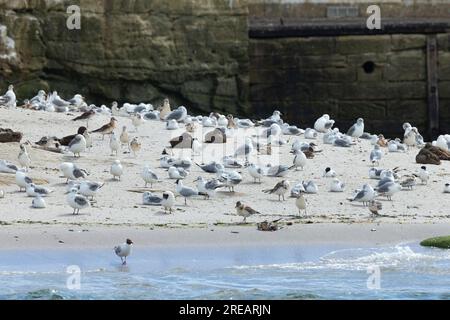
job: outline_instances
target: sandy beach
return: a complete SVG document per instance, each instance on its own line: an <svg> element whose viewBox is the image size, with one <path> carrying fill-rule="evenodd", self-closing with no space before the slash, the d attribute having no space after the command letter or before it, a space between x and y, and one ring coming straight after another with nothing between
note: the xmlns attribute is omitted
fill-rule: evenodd
<svg viewBox="0 0 450 320"><path fill-rule="evenodd" d="M316 153L314 159L309 159L303 171L290 170L286 177L292 185L302 180L314 180L319 188L318 194L307 194L308 216L303 218L298 215L294 197L279 202L276 196L264 194L261 190L272 187L283 178L264 177L261 184L254 184L246 169L240 169L244 181L235 187L235 194L220 190L215 198L205 200L201 197L189 199L186 207L183 198L177 196L174 214L165 214L161 206L142 206L142 192L152 190L159 194L166 190L175 191L175 180L169 180L166 169L160 168L159 159L162 151L174 133L165 129L165 122L146 121L136 134L129 118L118 117L117 135L124 124L129 128L130 136L138 136L143 145L136 158L128 153L120 153L118 157L110 155L109 139L101 140L101 135L94 135L94 148L75 160L71 154L58 154L29 147L32 163L29 176L47 181L46 187L55 191L46 199L47 209L31 209L31 198L18 191L13 174L0 173L0 189L5 190L5 197L0 200L0 249L23 247L52 247L111 246L127 237L133 238L137 245L163 245L239 243L264 242L268 244L279 242L301 243L318 242L341 242L378 244L420 240L427 237L447 234L450 217L447 195L442 192L444 184L449 181L450 163L445 161L439 166L429 166L431 177L427 185L417 185L412 191L402 191L394 195L392 202L381 198L383 205L382 216L372 219L368 209L359 203L352 203L347 200L355 189L367 182L374 186L378 181L369 179L369 154L372 147L368 141L362 140L350 148L340 148L322 144L321 134L315 141L322 152ZM63 136L75 133L78 127L85 123L69 121L78 113L48 113L21 109L9 110L1 108L0 113L0 127L23 132L25 141L35 142L45 135ZM72 215L72 209L65 202L65 179L60 177L59 164L65 161L72 161L89 171L89 181L105 181L91 208L81 211L80 215ZM421 166L415 163L416 148L404 153L389 153L383 147L383 156L379 168L401 167L401 175L414 172ZM331 166L346 185L344 193L328 192L331 179L322 177L323 169ZM0 158L18 164L19 143L0 143ZM162 181L154 184L153 189L145 188L140 173L145 163L154 169ZM237 216L234 208L236 201L240 201L263 213L248 218L246 224L242 223L242 217ZM274 232L256 231L256 222L280 219L281 230ZM109 173L110 164L117 158L121 160L125 170L121 181L114 181ZM185 185L194 186L196 176L214 177L193 164L190 174L184 181ZM291 165L293 157L289 152L293 137L291 143L274 150L278 152L281 164ZM89 123L90 131L110 121L108 116L97 115ZM300 141L311 142L300 135ZM199 137L206 132L198 129ZM309 124L300 124L304 128ZM198 157L195 161L202 162Z"/></svg>

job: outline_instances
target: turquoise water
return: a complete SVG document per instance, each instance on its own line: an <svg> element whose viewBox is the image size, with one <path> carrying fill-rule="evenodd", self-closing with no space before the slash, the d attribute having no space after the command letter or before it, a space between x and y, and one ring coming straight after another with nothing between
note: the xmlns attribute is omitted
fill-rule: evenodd
<svg viewBox="0 0 450 320"><path fill-rule="evenodd" d="M342 246L275 246L266 247L232 246L219 249L211 246L199 247L135 248L127 266L121 266L111 250L92 249L83 251L58 249L42 251L34 250L0 251L0 299L450 299L450 251L438 249L423 248L416 244L407 244L388 247L368 248L354 248ZM81 269L79 289L68 289L66 283L69 275L66 270L69 265L76 265ZM367 270L380 270L378 281L367 283L372 274Z"/></svg>

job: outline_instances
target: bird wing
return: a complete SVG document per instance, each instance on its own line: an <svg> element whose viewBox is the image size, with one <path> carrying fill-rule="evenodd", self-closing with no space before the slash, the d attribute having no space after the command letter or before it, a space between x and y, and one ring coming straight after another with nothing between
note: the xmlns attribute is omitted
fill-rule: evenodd
<svg viewBox="0 0 450 320"><path fill-rule="evenodd" d="M356 124L352 125L349 129L347 133L347 135L352 136L356 129Z"/></svg>
<svg viewBox="0 0 450 320"><path fill-rule="evenodd" d="M114 246L114 250L117 255L119 255L121 252L122 251L120 246L116 246L115 248Z"/></svg>
<svg viewBox="0 0 450 320"><path fill-rule="evenodd" d="M68 146L69 148L75 144L79 143L81 139L79 136L75 136L69 143Z"/></svg>
<svg viewBox="0 0 450 320"><path fill-rule="evenodd" d="M106 124L99 128L91 132L101 132L105 130L109 127L109 123L107 124Z"/></svg>

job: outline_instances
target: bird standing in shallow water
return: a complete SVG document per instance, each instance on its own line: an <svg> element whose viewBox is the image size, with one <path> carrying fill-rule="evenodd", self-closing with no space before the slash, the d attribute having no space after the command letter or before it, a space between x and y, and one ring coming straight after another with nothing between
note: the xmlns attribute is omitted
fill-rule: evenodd
<svg viewBox="0 0 450 320"><path fill-rule="evenodd" d="M129 239L126 239L125 243L114 247L115 254L119 257L121 258L122 264L122 265L126 265L126 261L127 257L131 254L132 249L133 241Z"/></svg>

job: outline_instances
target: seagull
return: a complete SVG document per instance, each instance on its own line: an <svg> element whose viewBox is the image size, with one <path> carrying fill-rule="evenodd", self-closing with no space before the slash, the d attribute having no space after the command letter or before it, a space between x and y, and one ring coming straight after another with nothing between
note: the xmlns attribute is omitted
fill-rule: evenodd
<svg viewBox="0 0 450 320"><path fill-rule="evenodd" d="M182 121L186 118L187 114L187 110L184 106L180 106L175 110L168 114L165 119L166 121L173 120L171 119L178 121L176 122L180 122Z"/></svg>
<svg viewBox="0 0 450 320"><path fill-rule="evenodd" d="M46 208L46 203L44 199L39 195L37 195L32 201L32 207L34 208L43 209L41 208Z"/></svg>
<svg viewBox="0 0 450 320"><path fill-rule="evenodd" d="M290 194L290 196L296 198L300 193L301 192L305 192L305 189L303 185L303 182L298 182L300 183L296 183L292 188Z"/></svg>
<svg viewBox="0 0 450 320"><path fill-rule="evenodd" d="M163 191L161 204L164 208L166 214L168 209L170 214L171 212L172 214L172 207L174 206L175 202L175 198L174 194L170 191L165 191L164 193Z"/></svg>
<svg viewBox="0 0 450 320"><path fill-rule="evenodd" d="M350 199L351 202L355 201L360 202L362 202L365 207L370 201L371 201L375 199L376 194L373 188L368 184L364 184L362 190L358 190L354 195L352 199Z"/></svg>
<svg viewBox="0 0 450 320"><path fill-rule="evenodd" d="M303 171L303 169L306 164L307 160L306 156L304 152L298 149L294 150L294 155L293 164L289 169L295 168L295 171L297 171L299 166Z"/></svg>
<svg viewBox="0 0 450 320"><path fill-rule="evenodd" d="M372 200L369 204L369 211L370 211L372 216L379 215L379 211L382 210L382 203L378 201Z"/></svg>
<svg viewBox="0 0 450 320"><path fill-rule="evenodd" d="M283 177L288 173L289 167L285 165L281 165L271 166L269 163L266 175L270 177Z"/></svg>
<svg viewBox="0 0 450 320"><path fill-rule="evenodd" d="M119 139L123 147L123 145L129 146L129 136L126 125L125 127L124 125L122 128L122 131L120 135Z"/></svg>
<svg viewBox="0 0 450 320"><path fill-rule="evenodd" d="M323 177L333 177L333 179L337 175L335 171L329 167L326 167L323 174Z"/></svg>
<svg viewBox="0 0 450 320"><path fill-rule="evenodd" d="M26 188L26 192L29 197L35 197L38 195L44 197L48 195L53 191L41 186L38 186L33 183L29 183L31 184L27 184Z"/></svg>
<svg viewBox="0 0 450 320"><path fill-rule="evenodd" d="M120 178L123 173L123 167L120 161L121 160L114 160L113 164L111 165L110 172L112 175L114 180L117 176L119 181L120 181Z"/></svg>
<svg viewBox="0 0 450 320"><path fill-rule="evenodd" d="M4 198L5 194L4 190L1 190L0 188L0 198Z"/></svg>
<svg viewBox="0 0 450 320"><path fill-rule="evenodd" d="M31 163L31 159L27 151L25 144L20 144L20 149L18 157L18 160L21 166L24 167L27 172Z"/></svg>
<svg viewBox="0 0 450 320"><path fill-rule="evenodd" d="M115 131L112 131L110 137L110 143L111 155L114 155L114 152L117 157L118 153L118 152L121 146L121 144L117 138L114 132Z"/></svg>
<svg viewBox="0 0 450 320"><path fill-rule="evenodd" d="M373 167L369 169L369 178L372 179L380 179L381 171L382 173L384 169L378 169Z"/></svg>
<svg viewBox="0 0 450 320"><path fill-rule="evenodd" d="M216 161L213 161L205 165L200 165L196 163L197 166L199 167L204 171L208 173L216 173L224 166L220 164L215 162Z"/></svg>
<svg viewBox="0 0 450 320"><path fill-rule="evenodd" d="M138 137L134 137L130 143L130 148L133 152L135 158L136 157L136 153L140 151L141 149L141 142L139 142Z"/></svg>
<svg viewBox="0 0 450 320"><path fill-rule="evenodd" d="M379 145L375 145L373 150L371 151L370 156L370 160L372 163L373 164L377 163L378 164L382 157L382 152Z"/></svg>
<svg viewBox="0 0 450 320"><path fill-rule="evenodd" d="M239 201L237 201L235 206L237 214L238 215L244 217L243 222L246 222L246 218L254 214L259 214L261 213L255 210L250 207L243 204Z"/></svg>
<svg viewBox="0 0 450 320"><path fill-rule="evenodd" d="M306 193L314 194L318 192L318 188L316 184L311 180L307 181L304 181L302 182L304 189Z"/></svg>
<svg viewBox="0 0 450 320"><path fill-rule="evenodd" d="M306 130L305 128L304 137L307 139L316 139L318 135L317 131L311 128L307 128Z"/></svg>
<svg viewBox="0 0 450 320"><path fill-rule="evenodd" d="M81 181L78 188L80 194L84 196L89 197L89 195L93 201L94 197L99 190L104 186L104 183L95 182L85 181Z"/></svg>
<svg viewBox="0 0 450 320"><path fill-rule="evenodd" d="M248 129L249 128L254 127L254 124L251 120L247 119L236 119L238 118L234 119L234 122L238 128ZM230 118L227 119L230 121ZM230 124L229 125L230 127Z"/></svg>
<svg viewBox="0 0 450 320"><path fill-rule="evenodd" d="M71 190L66 198L67 203L74 209L73 214L78 214L81 209L89 208L90 204L86 197L82 195L77 193L78 189L75 188L71 189Z"/></svg>
<svg viewBox="0 0 450 320"><path fill-rule="evenodd" d="M190 173L181 167L179 168L172 166L168 168L168 174L170 179L183 179Z"/></svg>
<svg viewBox="0 0 450 320"><path fill-rule="evenodd" d="M163 100L163 104L162 106L158 108L159 113L159 117L162 121L163 120L165 119L167 115L171 113L171 109L169 100L170 99L166 98Z"/></svg>
<svg viewBox="0 0 450 320"><path fill-rule="evenodd" d="M228 188L230 192L234 192L234 186L238 184L242 181L242 177L238 172L234 171L225 171L223 167L215 174L217 174L219 181L223 183Z"/></svg>
<svg viewBox="0 0 450 320"><path fill-rule="evenodd" d="M444 187L444 191L442 192L446 193L450 193L450 183L445 183Z"/></svg>
<svg viewBox="0 0 450 320"><path fill-rule="evenodd" d="M306 201L304 197L303 191L300 191L297 196L295 202L297 208L298 208L300 216L302 212L303 209L305 216L307 215L306 208Z"/></svg>
<svg viewBox="0 0 450 320"><path fill-rule="evenodd" d="M92 147L93 143L92 138L88 131L86 129L83 134L82 134L86 141L86 147L90 152L90 150Z"/></svg>
<svg viewBox="0 0 450 320"><path fill-rule="evenodd" d="M144 121L144 120L141 114L140 113L136 113L132 118L132 123L135 128L135 132L138 132L138 127L142 125Z"/></svg>
<svg viewBox="0 0 450 320"><path fill-rule="evenodd" d="M251 163L248 167L248 171L251 177L252 176L254 180L254 182L255 184L257 179L261 184L261 179L264 175L264 173L261 167L257 166L258 165Z"/></svg>
<svg viewBox="0 0 450 320"><path fill-rule="evenodd" d="M237 161L234 157L228 156L224 156L223 159L223 164L225 168L242 168L243 166L242 164Z"/></svg>
<svg viewBox="0 0 450 320"><path fill-rule="evenodd" d="M268 129L264 130L262 135L264 138L268 138L271 136L279 136L282 132L281 128L277 123L273 123Z"/></svg>
<svg viewBox="0 0 450 320"><path fill-rule="evenodd" d="M102 134L104 140L104 136L113 132L117 124L117 120L115 117L111 117L110 122L95 130L91 131L91 133L98 133Z"/></svg>
<svg viewBox="0 0 450 320"><path fill-rule="evenodd" d="M352 137L355 138L359 138L363 135L364 131L364 122L363 118L358 118L356 123L350 127L347 133L347 135Z"/></svg>
<svg viewBox="0 0 450 320"><path fill-rule="evenodd" d="M147 187L147 184L150 183L150 187L152 188L153 183L158 181L159 179L157 175L152 171L148 165L145 165L142 172L141 171L141 176L145 183L145 187Z"/></svg>
<svg viewBox="0 0 450 320"><path fill-rule="evenodd" d="M61 163L60 170L65 178L67 178L66 183L70 180L76 180L80 178L85 178L89 175L86 170L78 168L74 163L68 162Z"/></svg>
<svg viewBox="0 0 450 320"><path fill-rule="evenodd" d="M0 96L0 105L2 105L8 108L12 108L16 107L16 96L14 92L14 86L9 84L7 92L2 96Z"/></svg>
<svg viewBox="0 0 450 320"><path fill-rule="evenodd" d="M244 155L246 160L246 164L248 164L248 159L253 150L253 145L252 140L248 137L246 138L245 139L245 143L237 148L234 154L234 157L236 157L240 155Z"/></svg>
<svg viewBox="0 0 450 320"><path fill-rule="evenodd" d="M75 107L75 108L79 108L83 105L84 101L84 97L80 94L75 94L73 98L67 101L71 104L69 105L71 105Z"/></svg>
<svg viewBox="0 0 450 320"><path fill-rule="evenodd" d="M122 265L126 265L126 261L127 257L131 254L132 250L133 241L129 239L126 239L125 243L114 247L115 254L119 257L121 258L122 264Z"/></svg>
<svg viewBox="0 0 450 320"><path fill-rule="evenodd" d="M151 192L147 191L143 193L143 205L161 205L162 201L162 198Z"/></svg>
<svg viewBox="0 0 450 320"><path fill-rule="evenodd" d="M417 175L421 181L422 184L427 184L428 181L430 176L429 172L427 170L426 166L421 166L417 174Z"/></svg>
<svg viewBox="0 0 450 320"><path fill-rule="evenodd" d="M74 155L75 158L77 155L77 153L79 158L80 157L80 153L85 151L86 149L86 141L85 137L81 134L77 134L73 140L69 143L68 148Z"/></svg>
<svg viewBox="0 0 450 320"><path fill-rule="evenodd" d="M29 184L33 183L31 178L28 177L23 171L19 170L17 170L15 176L15 181L18 186L19 186L19 191L21 192L23 188L25 190L28 184Z"/></svg>
<svg viewBox="0 0 450 320"><path fill-rule="evenodd" d="M18 169L19 168L15 165L6 160L1 160L0 158L0 172L5 173L15 173Z"/></svg>
<svg viewBox="0 0 450 320"><path fill-rule="evenodd" d="M228 125L228 121L225 115L219 115L219 118L217 119L217 123L219 127L227 127Z"/></svg>
<svg viewBox="0 0 450 320"><path fill-rule="evenodd" d="M330 192L343 192L344 190L345 184L340 181L339 179L335 178L334 178L331 183L330 188Z"/></svg>
<svg viewBox="0 0 450 320"><path fill-rule="evenodd" d="M319 118L318 118L314 124L314 128L316 131L324 133L330 130L333 126L335 122L334 120L331 120L329 115L328 114L324 114Z"/></svg>
<svg viewBox="0 0 450 320"><path fill-rule="evenodd" d="M183 185L182 180L176 180L176 192L185 198L185 205L187 205L187 198L190 197L197 195L199 195L199 191L198 191L194 189Z"/></svg>
<svg viewBox="0 0 450 320"><path fill-rule="evenodd" d="M284 199L285 201L284 194L289 190L290 184L288 180L287 180L283 180L279 182L271 189L269 189L261 190L265 193L274 194L278 195L278 198L280 202L282 197L284 202Z"/></svg>
<svg viewBox="0 0 450 320"><path fill-rule="evenodd" d="M390 181L383 184L375 189L380 195L384 195L387 196L388 200L391 200L392 202L392 195L393 195L402 189L401 185L398 183Z"/></svg>
<svg viewBox="0 0 450 320"><path fill-rule="evenodd" d="M290 125L287 123L283 123L281 126L282 132L283 134L288 135L299 135L305 132L303 131L305 130L300 129L295 126Z"/></svg>
<svg viewBox="0 0 450 320"><path fill-rule="evenodd" d="M75 121L86 120L86 126L88 129L89 120L96 114L94 110L89 110L72 119L72 121Z"/></svg>
<svg viewBox="0 0 450 320"><path fill-rule="evenodd" d="M198 191L205 194L205 199L208 198L214 197L216 189L220 188L225 186L219 181L220 180L214 178L208 181L207 181L202 177L200 176L194 181L197 182L197 187Z"/></svg>
<svg viewBox="0 0 450 320"><path fill-rule="evenodd" d="M413 188L416 184L416 176L414 175L408 175L410 176L405 176L401 182L400 181L400 185L403 187L401 188L407 188L411 190L413 189Z"/></svg>
<svg viewBox="0 0 450 320"><path fill-rule="evenodd" d="M406 123L403 124L404 134L403 143L409 146L413 147L417 145L417 138L416 131L412 128L411 124L410 124L406 122Z"/></svg>
<svg viewBox="0 0 450 320"><path fill-rule="evenodd" d="M192 155L199 155L202 149L202 145L201 144L197 138L193 138L192 140L192 144L191 148L193 152L192 151Z"/></svg>
<svg viewBox="0 0 450 320"><path fill-rule="evenodd" d="M179 126L177 120L173 119L166 121L166 129L169 130L175 130L179 129Z"/></svg>

